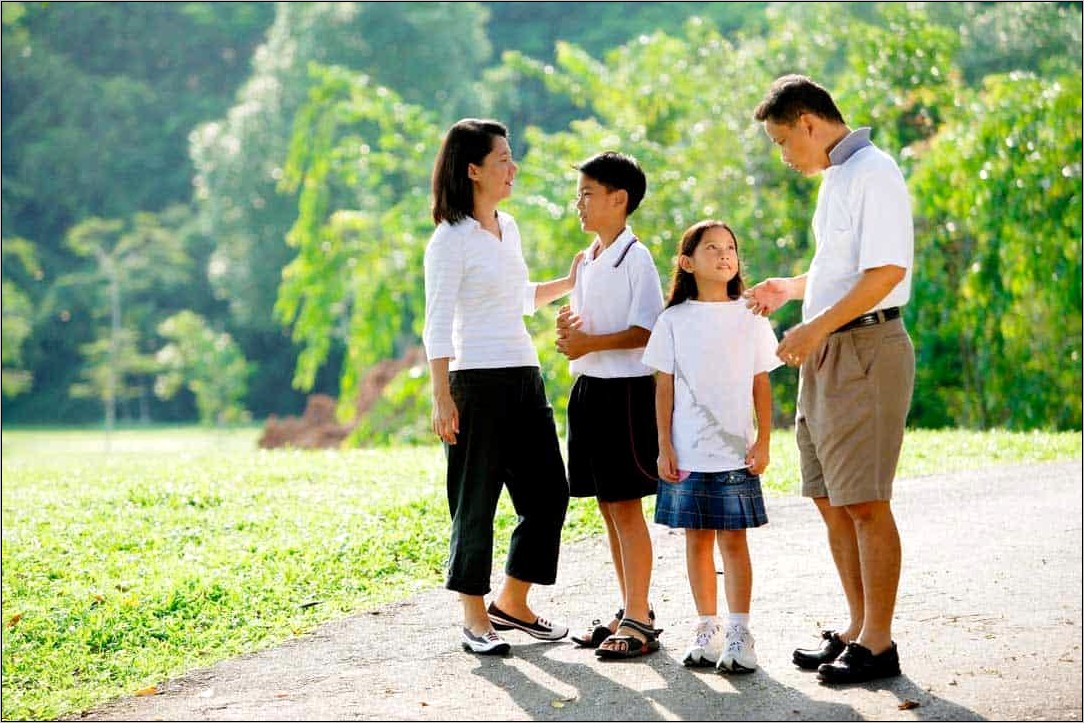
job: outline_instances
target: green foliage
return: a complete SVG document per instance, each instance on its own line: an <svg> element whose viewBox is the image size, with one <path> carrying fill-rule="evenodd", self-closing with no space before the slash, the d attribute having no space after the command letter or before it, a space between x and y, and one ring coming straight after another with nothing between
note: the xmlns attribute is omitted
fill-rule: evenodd
<svg viewBox="0 0 1084 723"><path fill-rule="evenodd" d="M148 314L145 306L139 304L140 297L152 289L159 291L182 281L187 260L182 239L153 214L140 213L128 220L90 218L73 227L66 239L67 246L78 256L91 259L94 265L84 271L67 276L61 281L76 287L88 286L98 291L97 308L92 310L94 318L108 318L109 326L100 330L95 341L82 347L85 363L81 381L71 386L72 396L100 398L105 406L106 427L113 428L117 401L141 396L143 389L138 381L129 382L128 377L147 378L152 367L139 352L142 343L140 321L146 321Z"/></svg>
<svg viewBox="0 0 1084 723"><path fill-rule="evenodd" d="M440 132L459 116L491 115L507 122L523 168L509 208L521 221L534 278L563 273L570 253L587 243L566 203L576 182L569 163L608 146L638 155L648 169L650 193L632 225L652 245L665 282L677 234L700 214L721 215L737 227L748 280L804 270L812 253L809 225L815 183L784 169L749 116L768 80L785 72L805 72L829 85L852 125L873 125L875 141L898 156L908 177L932 162L929 144L986 113L974 100L990 73L1028 72L1044 82L1079 76L1082 58L1080 3L3 3L2 218L4 248L16 237L28 239L39 267L34 272L4 263L4 395L34 377L33 393L5 397L4 421L91 419L97 408L68 395L80 372L79 350L101 338L102 284L75 282L96 275L96 261L73 254L63 241L79 223L93 218L130 219L145 211L182 241L189 262L174 281L124 295L122 326L133 333L139 353L155 351L154 327L171 314L188 307L231 335L257 367L250 380L247 406L257 414L294 412L303 399L293 386L336 394L349 407L359 375L371 360L402 353L420 333L420 259L428 228L428 171ZM918 329L918 303L907 309L908 323L947 375L920 378L913 419L920 424L940 424L1041 423L1015 403L950 401L952 395L1008 393L1000 383L960 383L967 344ZM567 363L551 349L551 308L527 321L539 344L547 386L559 412L567 389ZM146 386L119 414L192 416L196 409L188 392L167 403L151 399ZM1021 366L1025 389L1072 384L1074 369L1057 373ZM775 376L778 421L793 414L794 372L781 369ZM1012 197L1052 224L1062 209L1046 206L1031 184ZM915 289L930 299L955 293L958 268L924 270L950 286ZM351 85L390 93L361 113L350 110ZM927 183L917 205L944 209L956 190ZM1058 107L1056 122L1079 127L1080 107ZM773 318L779 332L799 318L793 303ZM174 216L195 191L199 218ZM1075 392L1056 424L1074 426ZM918 225L935 227L948 217L940 210ZM409 128L394 127L399 115L413 119ZM299 128L326 134L306 138Z"/></svg>
<svg viewBox="0 0 1084 723"><path fill-rule="evenodd" d="M771 77L765 70L760 47L735 46L704 22L690 21L683 39L655 33L610 53L603 64L573 46L559 45L555 68L513 54L508 60L525 73L534 73L553 90L565 92L593 118L573 123L567 132L548 134L534 128L526 129L529 150L522 163L515 196L510 203L523 231L525 253L533 278L547 278L563 272L574 253L589 244L571 207L577 175L570 165L602 150L617 150L635 155L648 175L648 195L629 221L639 237L652 251L665 289L669 284L682 231L702 218L723 218L736 230L747 281L796 269L810 248L807 230L809 182L785 176L787 169L769 156L768 143L750 115ZM552 337L539 341L551 399L564 401L570 386L566 361L552 352ZM792 417L795 375L790 369L777 372L776 404L782 418ZM798 311L794 307L774 322L785 325ZM718 97L719 86L734 88L727 98ZM538 334L548 330L535 321L531 326ZM548 362L563 368L560 373L549 372Z"/></svg>
<svg viewBox="0 0 1084 723"><path fill-rule="evenodd" d="M977 426L1080 428L1081 421L1082 361L1081 288L1081 74L1043 80L1026 74L988 77L983 92L966 97L917 166L912 185L922 223L917 237L913 331L918 335L919 386L928 392L917 399L916 414L921 422Z"/></svg>
<svg viewBox="0 0 1084 723"><path fill-rule="evenodd" d="M481 8L475 3L279 3L265 43L257 49L253 60L254 72L225 118L200 126L193 136L192 153L197 170L196 191L201 214L218 242L209 271L217 294L229 303L235 336L251 358L259 354L262 365L296 367L293 386L307 391L313 387L320 367L333 358L347 369L340 398L352 392L351 381L360 361L353 356L357 350L342 343L343 330L336 329L323 336L308 333L309 328L329 328L333 321L355 326L343 278L324 277L330 288L300 291L299 279L314 281L319 244L309 249L305 231L329 223L328 236L368 236L380 221L379 212L366 218L340 211L351 207L341 195L331 197L334 219L318 218L321 193L306 192L289 167L314 156L301 150L307 140L327 150L327 138L296 139L295 125L311 128L306 104L333 91L316 89L324 77L310 74L310 65L340 66L373 77L373 89L394 84L397 97L432 105L438 118L453 119L477 107L475 82L489 53ZM370 310L377 322L355 321L361 327L378 326L381 336L368 360L386 352L394 323L380 324L387 302L398 294L393 275L370 271L368 278L378 283ZM260 370L256 397L289 398L289 382ZM305 182L311 187L327 172L350 174L345 157L326 169L319 167L303 170L316 176ZM279 324L285 318L290 326L298 315L293 338L300 341L300 358ZM373 263L390 271L406 262L391 258ZM373 138L372 145L386 149L389 159L399 146ZM409 249L391 228L383 238ZM388 186L377 197L386 200L394 186ZM370 291L363 283L356 288L364 295ZM324 119L329 133L337 123ZM383 170L366 163L365 169Z"/></svg>
<svg viewBox="0 0 1084 723"><path fill-rule="evenodd" d="M703 217L722 217L737 230L746 281L805 271L813 252L809 226L816 186L780 165L750 113L773 77L797 66L839 89L840 105L856 125L872 122L877 140L915 174L919 234L914 303L906 309L919 346L920 370L912 419L915 424L1080 428L1079 266L1065 268L1066 260L1079 259L1079 156L1079 132L1057 135L1052 129L1080 126L1079 94L1056 102L1037 91L1010 98L1007 90L993 106L1019 115L1023 124L1043 124L1043 129L988 128L983 153L995 152L1002 138L1041 135L1045 144L1005 156L997 171L1023 196L1007 211L1003 198L987 205L989 221L958 213L974 204L949 200L955 191L966 197L985 186L958 176L967 166L955 152L961 133L983 128L984 115L976 106L956 104L966 93L953 59L959 48L958 35L931 20L924 7L881 5L840 13L838 28L808 31L820 6L773 11L768 39L734 43L702 20L688 21L683 36L644 35L598 59L574 45L558 42L553 65L510 51L504 57L511 76L531 79L566 99L587 116L554 133L532 126L521 130L527 147L509 209L519 221L531 278L544 279L563 273L572 254L587 244L570 206L577 176L571 164L604 149L635 154L648 173L648 195L630 223L653 252L665 285L682 230ZM943 213L937 210L943 202L956 209L955 227L978 223L988 228L988 253L1002 259L990 278L1035 278L1035 269L1049 269L1045 287L1016 280L1016 292L993 281L977 297L973 311L955 297L958 284L923 234ZM561 419L570 381L565 360L552 349L552 310L543 310L527 322L539 349L549 394ZM1023 240L1025 219L1042 219L1044 252L1020 261L1004 237L1011 230ZM793 417L797 374L784 368L773 376L777 421ZM345 341L349 349L387 348L386 339L364 327ZM799 309L792 303L776 316L777 335L797 320ZM984 324L999 331L977 334L984 342L952 344L949 339L967 339L960 326L980 330ZM1048 331L1052 319L1068 320L1068 336L1055 343ZM1047 164L1031 178L1020 177L1015 164L1035 163L1040 156ZM992 319L989 312L1000 307L1016 322ZM951 167L960 181L947 189L943 181ZM409 228L411 220L393 212L393 224ZM979 413L967 405L988 396ZM1025 344L1041 338L1038 355ZM967 384L950 381L963 370ZM970 249L960 257L974 264ZM345 142L336 153L350 154ZM1071 77L1057 87L1073 87Z"/></svg>
<svg viewBox="0 0 1084 723"><path fill-rule="evenodd" d="M358 446L377 447L393 445L431 444L434 438L431 427L430 382L428 365L423 363L400 372L385 388L380 398L368 412L358 420L358 424L345 442L345 446Z"/></svg>
<svg viewBox="0 0 1084 723"><path fill-rule="evenodd" d="M842 74L835 97L839 105L855 112L844 117L854 126L871 125L876 129L876 142L898 158L901 154L905 171L910 146L935 134L941 124L943 110L952 108L958 85L953 60L959 44L958 36L950 29L931 23L924 10L901 4L882 5L880 21L876 24L853 22L841 31L850 35L846 55L850 72Z"/></svg>
<svg viewBox="0 0 1084 723"><path fill-rule="evenodd" d="M929 14L937 22L959 35L961 47L957 62L968 85L979 85L985 76L1016 71L1029 71L1053 77L1081 70L1082 56L1081 51L1082 37L1081 6L1080 2L948 2L924 3Z"/></svg>
<svg viewBox="0 0 1084 723"><path fill-rule="evenodd" d="M309 75L310 64L339 65L359 72L364 68L380 85L394 84L410 101L435 103L443 117L450 117L474 106L474 91L469 79L478 74L489 48L481 28L480 9L473 3L280 3L265 43L255 52L253 77L243 86L238 101L225 118L199 127L194 137L192 151L197 169L197 196L204 217L220 241L212 271L217 290L229 301L236 320L246 326L267 327L274 323L270 312L277 296L280 271L293 255L283 240L298 213L298 196L291 184L281 185L295 118L318 79ZM413 49L408 55L399 51L405 44ZM457 33L446 33L447 27L457 27Z"/></svg>
<svg viewBox="0 0 1084 723"><path fill-rule="evenodd" d="M299 115L283 185L290 189L301 188L298 219L287 239L298 255L285 269L276 314L293 328L294 339L304 344L294 384L309 389L318 368L325 361L332 340L345 334L347 352L340 384L340 398L346 406L355 397L360 372L379 359L401 355L405 341L417 339L424 314L424 296L418 292L422 285L424 245L433 226L428 211L428 178L441 131L432 115L417 106L407 104L394 92L341 69L314 67L313 72L322 82L312 90L309 103Z"/></svg>
<svg viewBox="0 0 1084 723"><path fill-rule="evenodd" d="M23 361L23 345L31 331L34 315L34 309L28 296L13 278L8 279L8 273L12 266L12 261L17 261L22 270L33 276L38 276L41 272L31 243L24 239L16 238L5 238L0 249L5 265L2 286L2 363L2 393L4 397L15 396L26 391L32 383L31 371L19 368Z"/></svg>
<svg viewBox="0 0 1084 723"><path fill-rule="evenodd" d="M99 400L106 406L107 426L112 428L115 405L126 400L138 399L145 391L144 382L156 369L154 357L139 352L139 341L132 330L121 328L114 333L103 331L101 336L92 342L82 345L80 350L85 361L77 382L71 385L70 393L73 397Z"/></svg>
<svg viewBox="0 0 1084 723"><path fill-rule="evenodd" d="M208 327L204 318L186 309L166 319L158 326L158 334L171 341L157 352L156 361L160 370L155 382L155 394L166 399L173 397L182 386L186 387L194 394L201 422L205 424L221 424L248 421L249 417L243 406L250 366L228 333L218 333Z"/></svg>
<svg viewBox="0 0 1084 723"><path fill-rule="evenodd" d="M56 719L234 656L265 648L332 620L440 585L449 541L443 453L437 446L318 453L254 450L256 431L174 429L117 433L111 455L102 453L101 435L83 432L3 432L3 590L0 616L6 623L21 616L4 630L2 719ZM901 461L901 476L980 468L989 464L1081 459L1081 435L949 432L909 432ZM797 489L797 454L790 432L777 430L772 439L772 463L765 475L766 495L794 494ZM568 543L605 533L593 499L572 501L563 538ZM505 494L498 509L494 554L503 558L516 517Z"/></svg>

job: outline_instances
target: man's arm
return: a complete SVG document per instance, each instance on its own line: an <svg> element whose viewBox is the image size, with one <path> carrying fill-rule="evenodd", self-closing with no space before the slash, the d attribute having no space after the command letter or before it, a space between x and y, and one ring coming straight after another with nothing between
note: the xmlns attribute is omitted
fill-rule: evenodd
<svg viewBox="0 0 1084 723"><path fill-rule="evenodd" d="M829 334L848 322L867 312L887 296L905 277L906 269L894 264L864 270L857 284L840 300L817 316L786 331L776 353L788 365L799 366L809 354L818 347Z"/></svg>
<svg viewBox="0 0 1084 723"><path fill-rule="evenodd" d="M747 290L743 295L747 300L747 305L754 313L766 316L773 313L787 301L803 299L805 294L806 280L807 275L803 274L795 277L777 277L766 279Z"/></svg>

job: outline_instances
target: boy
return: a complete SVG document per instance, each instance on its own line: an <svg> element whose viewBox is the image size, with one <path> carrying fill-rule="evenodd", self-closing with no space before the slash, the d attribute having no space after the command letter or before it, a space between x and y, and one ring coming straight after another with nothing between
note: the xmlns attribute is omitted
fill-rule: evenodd
<svg viewBox="0 0 1084 723"><path fill-rule="evenodd" d="M642 497L656 493L657 428L655 419L653 370L641 362L642 351L663 305L661 282L649 250L633 234L626 220L638 207L646 191L646 177L633 157L606 151L576 166L580 172L576 205L582 228L596 237L585 253L573 288L570 307L563 307L557 319L557 349L570 359L571 370L576 379L568 405L568 460L570 492L573 497L596 497L606 528L623 606L608 626L596 619L583 636L573 638L580 646L595 648L599 658L632 658L658 650L659 644L648 597L652 563L652 544L642 510Z"/></svg>

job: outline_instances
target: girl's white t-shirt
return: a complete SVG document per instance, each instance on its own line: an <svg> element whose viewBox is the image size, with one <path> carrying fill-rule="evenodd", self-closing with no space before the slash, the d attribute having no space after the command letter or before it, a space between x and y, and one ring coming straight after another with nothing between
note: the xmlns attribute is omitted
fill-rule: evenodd
<svg viewBox="0 0 1084 723"><path fill-rule="evenodd" d="M689 300L663 311L657 320L643 355L643 362L650 367L674 376L674 405L671 434L679 469L702 472L718 472L746 468L745 456L754 439L753 379L756 374L770 371L782 365L775 352L778 342L769 320L750 311L743 300L724 302L704 302Z"/></svg>

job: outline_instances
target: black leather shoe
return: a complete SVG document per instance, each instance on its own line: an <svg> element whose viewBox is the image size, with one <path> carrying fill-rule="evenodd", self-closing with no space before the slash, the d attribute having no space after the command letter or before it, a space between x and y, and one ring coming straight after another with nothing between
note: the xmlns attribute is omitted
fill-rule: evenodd
<svg viewBox="0 0 1084 723"><path fill-rule="evenodd" d="M821 665L818 670L818 677L821 682L832 684L862 683L876 679L897 676L901 673L896 643L894 643L882 653L875 655L868 649L856 643L847 643L846 649L835 662Z"/></svg>
<svg viewBox="0 0 1084 723"><path fill-rule="evenodd" d="M823 641L818 649L796 649L793 654L793 661L798 667L809 670L817 670L820 665L833 662L844 651L846 644L835 631L823 630L821 634Z"/></svg>

